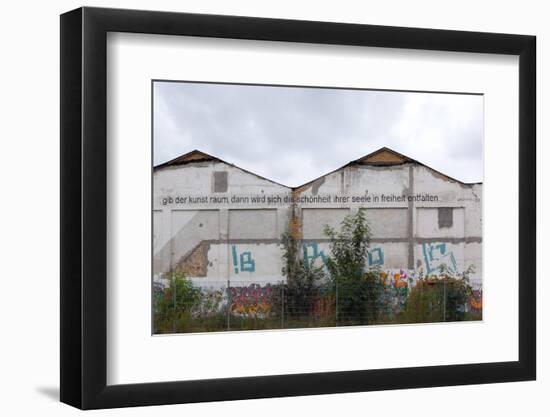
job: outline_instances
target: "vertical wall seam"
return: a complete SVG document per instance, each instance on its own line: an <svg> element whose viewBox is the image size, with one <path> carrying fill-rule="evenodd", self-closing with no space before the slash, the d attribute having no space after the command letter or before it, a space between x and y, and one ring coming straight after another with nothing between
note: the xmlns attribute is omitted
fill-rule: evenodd
<svg viewBox="0 0 550 417"><path fill-rule="evenodd" d="M407 235L408 239L408 269L414 269L414 233L413 226L414 202L409 198L408 207L408 231ZM409 196L414 195L414 176L413 165L409 165L409 179L408 190Z"/></svg>

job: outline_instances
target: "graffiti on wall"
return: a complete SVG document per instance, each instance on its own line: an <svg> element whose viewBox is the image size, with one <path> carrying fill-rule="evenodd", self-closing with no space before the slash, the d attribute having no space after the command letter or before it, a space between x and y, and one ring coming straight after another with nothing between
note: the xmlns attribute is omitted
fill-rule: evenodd
<svg viewBox="0 0 550 417"><path fill-rule="evenodd" d="M409 291L414 285L416 278L415 271L400 269L393 270L388 270L380 271L380 279L384 290L383 297L383 304L389 308L388 312L396 315L402 311L406 303Z"/></svg>
<svg viewBox="0 0 550 417"><path fill-rule="evenodd" d="M368 259L368 266L372 267L375 266L383 266L384 264L384 252L382 248L381 247L377 247L367 251Z"/></svg>
<svg viewBox="0 0 550 417"><path fill-rule="evenodd" d="M248 316L265 318L269 315L271 307L271 298L273 294L273 287L269 284L262 286L259 284L255 283L247 286L235 287L229 287L230 303L230 311L234 314L241 316Z"/></svg>
<svg viewBox="0 0 550 417"><path fill-rule="evenodd" d="M307 243L303 243L303 256L304 262L307 268L309 268L315 263L316 259L320 258L325 266L326 265L327 259L324 251L320 250L317 242L309 242Z"/></svg>
<svg viewBox="0 0 550 417"><path fill-rule="evenodd" d="M457 264L453 251L448 250L446 243L442 242L437 242L435 243L422 243L422 249L427 275L437 272L442 265L446 266L451 272L455 273L458 271Z"/></svg>
<svg viewBox="0 0 550 417"><path fill-rule="evenodd" d="M231 249L232 253L232 256L234 272L238 275L239 271L243 272L249 272L251 273L255 271L255 261L252 257L252 253L249 251L241 252L238 257L236 245L232 245Z"/></svg>
<svg viewBox="0 0 550 417"><path fill-rule="evenodd" d="M408 288L409 284L413 284L415 275L414 271L409 271L402 269L396 270L389 270L380 272L380 277L382 284L386 287L391 286L395 288Z"/></svg>
<svg viewBox="0 0 550 417"><path fill-rule="evenodd" d="M477 313L481 313L482 309L482 290L473 290L472 293L469 298L468 302L469 310L472 312Z"/></svg>
<svg viewBox="0 0 550 417"><path fill-rule="evenodd" d="M323 265L326 265L327 257L323 250L320 249L318 242L308 242L302 244L303 256L304 262L308 268L312 266L317 259L321 259ZM380 247L376 247L368 250L367 255L367 262L369 267L384 266L384 250Z"/></svg>

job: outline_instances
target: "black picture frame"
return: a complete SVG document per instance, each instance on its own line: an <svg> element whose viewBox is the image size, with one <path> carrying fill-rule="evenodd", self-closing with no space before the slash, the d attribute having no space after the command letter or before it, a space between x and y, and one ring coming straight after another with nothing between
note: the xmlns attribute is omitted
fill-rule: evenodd
<svg viewBox="0 0 550 417"><path fill-rule="evenodd" d="M532 36L304 21L227 16L95 8L84 7L61 15L61 310L61 401L82 409L89 409L337 393L534 380L536 376L536 121L536 38ZM107 99L106 47L107 32L121 32L312 43L515 55L519 57L519 253L519 361L506 362L264 376L107 386L107 251Z"/></svg>

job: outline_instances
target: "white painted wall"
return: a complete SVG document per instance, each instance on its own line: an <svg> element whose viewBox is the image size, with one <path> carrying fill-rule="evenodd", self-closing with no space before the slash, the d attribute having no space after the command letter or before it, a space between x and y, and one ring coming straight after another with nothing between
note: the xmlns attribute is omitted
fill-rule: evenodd
<svg viewBox="0 0 550 417"><path fill-rule="evenodd" d="M338 230L344 217L360 207L366 207L372 234L369 266L414 271L418 275L438 274L442 263L458 274L473 266L475 270L470 279L479 287L482 281L481 230L481 185L464 185L415 162L402 165L385 166L357 165L347 166L300 188L298 196L305 199L297 204L304 242L304 253L317 265L330 251L324 229L326 225ZM224 283L228 281L251 282L276 282L284 280L280 237L287 229L291 208L290 197L293 190L223 162L203 161L157 169L154 174L154 214L156 221L154 252L154 273L157 278L165 272L182 269L193 250L202 242L208 241L208 267L199 274L187 273L188 277L201 284ZM227 171L227 188L224 193L214 189L214 174ZM452 224L440 228L438 212L441 208L452 209ZM429 194L434 201L406 201L409 195ZM309 198L321 199L321 202L309 202ZM404 201L393 201L394 197Z"/></svg>

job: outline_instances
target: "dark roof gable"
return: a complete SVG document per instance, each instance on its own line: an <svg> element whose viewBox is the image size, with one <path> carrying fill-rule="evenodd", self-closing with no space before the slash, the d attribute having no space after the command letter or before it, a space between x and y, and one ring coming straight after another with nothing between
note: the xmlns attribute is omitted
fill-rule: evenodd
<svg viewBox="0 0 550 417"><path fill-rule="evenodd" d="M386 147L383 147L367 155L352 162L353 163L365 165L395 165L402 164L408 162L417 162L412 159L393 150Z"/></svg>
<svg viewBox="0 0 550 417"><path fill-rule="evenodd" d="M193 150L161 164L154 167L155 169L164 168L162 167L181 165L191 162L198 162L216 160L220 160L216 158L201 151L197 150Z"/></svg>
<svg viewBox="0 0 550 417"><path fill-rule="evenodd" d="M440 172L420 162L386 147L383 147L375 151L356 160L352 161L347 164L316 179L296 187L289 187L246 170L224 161L218 158L198 150L194 150L171 160L154 167L155 171L162 168L187 164L196 162L213 161L221 162L240 169L245 172L249 173L258 177L288 188L299 189L306 186L319 179L349 166L354 165L388 166L401 165L407 163L414 163L425 167L439 175L464 185L482 184L480 183L465 183Z"/></svg>

